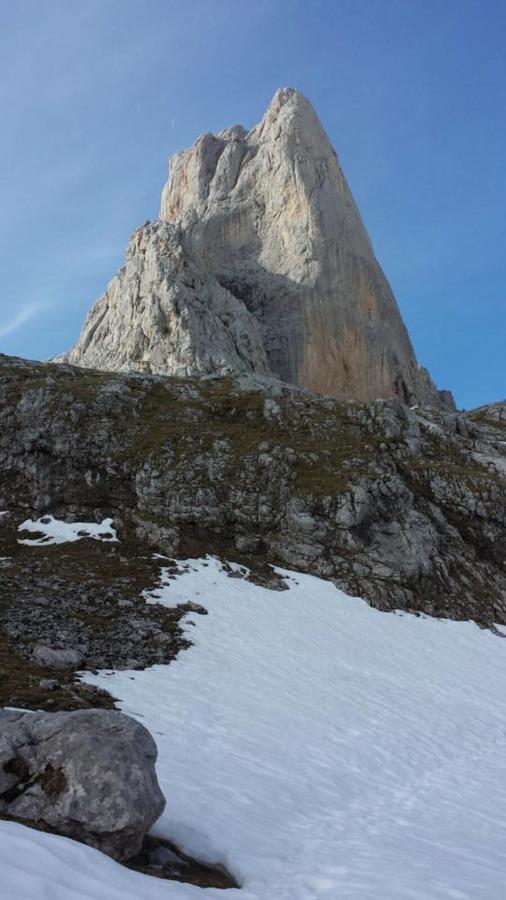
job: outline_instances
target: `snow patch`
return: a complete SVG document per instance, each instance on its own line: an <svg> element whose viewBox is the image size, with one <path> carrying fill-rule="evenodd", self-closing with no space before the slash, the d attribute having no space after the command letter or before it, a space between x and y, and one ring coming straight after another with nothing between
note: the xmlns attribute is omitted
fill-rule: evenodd
<svg viewBox="0 0 506 900"><path fill-rule="evenodd" d="M113 518L106 518L100 523L75 522L69 523L57 519L50 515L41 517L36 521L29 519L18 525L18 532L34 532L41 536L31 539L18 539L18 543L30 546L35 546L66 543L78 541L87 538L104 541L109 543L118 542L116 531L112 526Z"/></svg>

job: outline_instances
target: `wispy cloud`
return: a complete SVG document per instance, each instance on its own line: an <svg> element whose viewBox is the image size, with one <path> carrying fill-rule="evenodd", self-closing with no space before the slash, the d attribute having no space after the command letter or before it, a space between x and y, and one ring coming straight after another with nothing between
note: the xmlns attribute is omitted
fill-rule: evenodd
<svg viewBox="0 0 506 900"><path fill-rule="evenodd" d="M4 325L0 324L0 339L14 332L20 328L40 312L42 308L42 304L31 304L26 306L9 322Z"/></svg>

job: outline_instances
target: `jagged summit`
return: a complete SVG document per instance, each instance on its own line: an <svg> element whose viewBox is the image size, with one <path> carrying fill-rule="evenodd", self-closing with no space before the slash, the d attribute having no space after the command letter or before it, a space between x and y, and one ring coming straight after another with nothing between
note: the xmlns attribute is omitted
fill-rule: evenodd
<svg viewBox="0 0 506 900"><path fill-rule="evenodd" d="M380 267L336 155L311 103L297 89L278 89L261 122L249 132L237 124L214 134L204 133L190 148L175 155L170 162L170 177L162 193L160 219L137 230L129 245L126 265L89 314L77 345L61 359L83 366L181 375L236 372L267 374L337 397L361 399L400 396L404 401L444 405L452 402L449 395L437 392L426 371L420 368L391 290Z"/></svg>

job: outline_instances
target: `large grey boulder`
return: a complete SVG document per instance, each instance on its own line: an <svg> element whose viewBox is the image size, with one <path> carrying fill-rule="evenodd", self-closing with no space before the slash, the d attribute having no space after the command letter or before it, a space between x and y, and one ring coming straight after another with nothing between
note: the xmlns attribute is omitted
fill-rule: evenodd
<svg viewBox="0 0 506 900"><path fill-rule="evenodd" d="M367 399L397 397L406 402L453 407L451 395L436 390L426 370L420 368L393 294L382 271L333 148L310 102L298 90L279 89L260 124L247 133L240 125L200 137L193 146L171 159L171 176L163 192L159 222L146 224L134 234L128 249L127 263L89 314L77 345L57 360L102 369L176 375L247 373L267 374L339 398Z"/></svg>
<svg viewBox="0 0 506 900"><path fill-rule="evenodd" d="M131 858L139 851L144 836L162 812L166 804L155 774L156 745L148 731L136 721L117 711L94 710L54 713L26 713L0 710L0 811L22 821L46 825L57 833L85 842L120 860Z"/></svg>

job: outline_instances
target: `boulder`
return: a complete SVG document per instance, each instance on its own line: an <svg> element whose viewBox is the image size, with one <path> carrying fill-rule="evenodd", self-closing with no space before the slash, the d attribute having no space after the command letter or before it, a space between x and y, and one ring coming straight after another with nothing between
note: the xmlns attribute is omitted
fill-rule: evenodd
<svg viewBox="0 0 506 900"><path fill-rule="evenodd" d="M139 852L144 837L166 805L155 774L156 745L148 731L140 724L120 712L107 710L84 710L55 713L26 713L2 710L0 714L0 812L20 821L38 825L90 845L119 860L125 860Z"/></svg>
<svg viewBox="0 0 506 900"><path fill-rule="evenodd" d="M53 668L78 668L84 660L83 653L76 649L70 648L54 648L39 644L33 648L32 655L33 659L42 666Z"/></svg>

